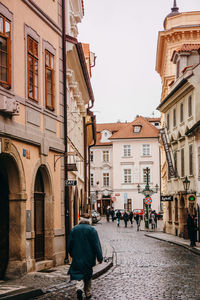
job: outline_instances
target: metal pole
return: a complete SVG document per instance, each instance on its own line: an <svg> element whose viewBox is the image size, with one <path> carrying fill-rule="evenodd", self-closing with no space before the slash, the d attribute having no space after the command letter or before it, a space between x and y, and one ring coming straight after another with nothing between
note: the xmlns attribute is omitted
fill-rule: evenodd
<svg viewBox="0 0 200 300"><path fill-rule="evenodd" d="M68 262L67 240L69 235L70 230L69 217L69 192L68 187L65 183L68 179L68 172L67 167L68 163L67 146L68 141L67 132L67 102L66 73L67 68L66 63L67 63L66 58L66 39L65 41L66 35L66 26L65 17L66 19L65 12L66 8L65 4L65 0L62 0L62 46L63 66L63 94L64 114L64 142L65 146L64 165L64 176L65 182L64 181L65 201L64 200L65 208L65 242L66 248L65 259L65 263Z"/></svg>

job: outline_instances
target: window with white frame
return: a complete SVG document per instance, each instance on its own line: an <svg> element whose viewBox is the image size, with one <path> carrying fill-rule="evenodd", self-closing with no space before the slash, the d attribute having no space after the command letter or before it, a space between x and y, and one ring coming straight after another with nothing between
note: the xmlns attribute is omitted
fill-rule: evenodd
<svg viewBox="0 0 200 300"><path fill-rule="evenodd" d="M93 186L94 186L94 174L92 172L90 175L90 185Z"/></svg>
<svg viewBox="0 0 200 300"><path fill-rule="evenodd" d="M142 171L143 183L146 183L147 181L147 175L146 168L143 168ZM148 181L150 184L151 180L151 170L149 170L148 175Z"/></svg>
<svg viewBox="0 0 200 300"><path fill-rule="evenodd" d="M123 153L124 157L130 157L131 155L131 145L123 145Z"/></svg>
<svg viewBox="0 0 200 300"><path fill-rule="evenodd" d="M104 150L103 153L103 162L109 162L109 151L108 150Z"/></svg>
<svg viewBox="0 0 200 300"><path fill-rule="evenodd" d="M90 151L90 161L93 162L94 160L94 152L92 151Z"/></svg>
<svg viewBox="0 0 200 300"><path fill-rule="evenodd" d="M103 186L109 186L110 178L109 173L103 173Z"/></svg>
<svg viewBox="0 0 200 300"><path fill-rule="evenodd" d="M124 177L124 183L131 183L132 182L131 169L127 169L129 168L123 170L124 174L123 173Z"/></svg>
<svg viewBox="0 0 200 300"><path fill-rule="evenodd" d="M145 156L150 156L150 144L143 144L142 147L142 155Z"/></svg>
<svg viewBox="0 0 200 300"><path fill-rule="evenodd" d="M188 99L188 117L191 117L192 115L192 96L190 95Z"/></svg>

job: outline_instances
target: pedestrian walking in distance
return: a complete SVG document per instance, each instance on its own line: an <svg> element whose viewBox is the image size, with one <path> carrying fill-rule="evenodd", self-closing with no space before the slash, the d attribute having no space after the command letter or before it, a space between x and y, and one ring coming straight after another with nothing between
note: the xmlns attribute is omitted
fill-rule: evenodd
<svg viewBox="0 0 200 300"><path fill-rule="evenodd" d="M140 226L140 217L138 213L136 216L137 232L138 230L139 232Z"/></svg>
<svg viewBox="0 0 200 300"><path fill-rule="evenodd" d="M133 225L133 212L131 211L129 215L129 219L131 224L131 228Z"/></svg>
<svg viewBox="0 0 200 300"><path fill-rule="evenodd" d="M117 225L119 228L120 225L121 213L119 209L116 214L117 221Z"/></svg>
<svg viewBox="0 0 200 300"><path fill-rule="evenodd" d="M110 209L108 207L106 210L106 216L107 222L109 222L110 216Z"/></svg>
<svg viewBox="0 0 200 300"><path fill-rule="evenodd" d="M194 216L192 216L189 214L188 213L187 223L188 233L190 241L190 245L191 247L196 246L196 229Z"/></svg>
<svg viewBox="0 0 200 300"><path fill-rule="evenodd" d="M151 222L151 228L154 229L155 229L156 226L155 217L154 211L153 211L150 216Z"/></svg>
<svg viewBox="0 0 200 300"><path fill-rule="evenodd" d="M110 213L112 218L112 222L114 222L114 215L115 213L113 209L112 209Z"/></svg>
<svg viewBox="0 0 200 300"><path fill-rule="evenodd" d="M69 269L68 273L71 280L76 280L76 284L77 300L83 300L83 292L85 292L86 299L90 299L92 295L91 292L91 281L93 272L93 268L96 263L96 258L100 264L103 260L102 250L100 242L96 229L90 225L89 218L90 218L89 214L85 214L81 216L78 226L77 225L71 230L68 241L68 252L72 258L72 262Z"/></svg>
<svg viewBox="0 0 200 300"><path fill-rule="evenodd" d="M126 211L125 212L123 216L125 227L127 227L127 224L129 216L128 215Z"/></svg>

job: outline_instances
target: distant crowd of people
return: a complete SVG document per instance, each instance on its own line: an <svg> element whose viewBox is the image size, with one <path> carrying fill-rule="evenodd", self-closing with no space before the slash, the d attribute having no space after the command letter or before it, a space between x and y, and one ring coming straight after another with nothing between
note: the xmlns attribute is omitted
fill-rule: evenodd
<svg viewBox="0 0 200 300"><path fill-rule="evenodd" d="M131 225L132 227L133 225L133 220L135 219L137 226L137 231L139 231L142 217L138 214L135 214L135 216L131 210L130 212L125 210L123 213L119 210L115 211L111 208L107 208L106 212L106 216L107 222L109 222L111 217L112 222L114 222L116 218L118 228L120 225L120 220L122 220L124 221L124 225L126 228L129 220ZM158 216L155 210L154 210L150 213L149 220L150 225L151 223L151 228L153 229L157 228L157 224Z"/></svg>

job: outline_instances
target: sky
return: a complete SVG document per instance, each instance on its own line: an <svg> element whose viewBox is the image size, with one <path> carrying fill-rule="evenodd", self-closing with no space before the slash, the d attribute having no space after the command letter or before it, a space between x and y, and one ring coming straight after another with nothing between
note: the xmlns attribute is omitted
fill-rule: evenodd
<svg viewBox="0 0 200 300"><path fill-rule="evenodd" d="M173 4L173 0L84 0L85 15L82 21L78 26L79 31L78 40L81 42L90 44L90 51L94 52L97 57L95 67L92 68L92 77L91 81L95 99L95 103L93 111L97 119L97 123L106 123L131 121L135 119L136 115L142 115L146 117L159 116L159 112L156 109L160 101L161 91L161 82L159 74L155 70L158 32L163 30L163 22L165 18L171 11ZM177 0L177 4L180 12L191 11L200 11L200 0Z"/></svg>

